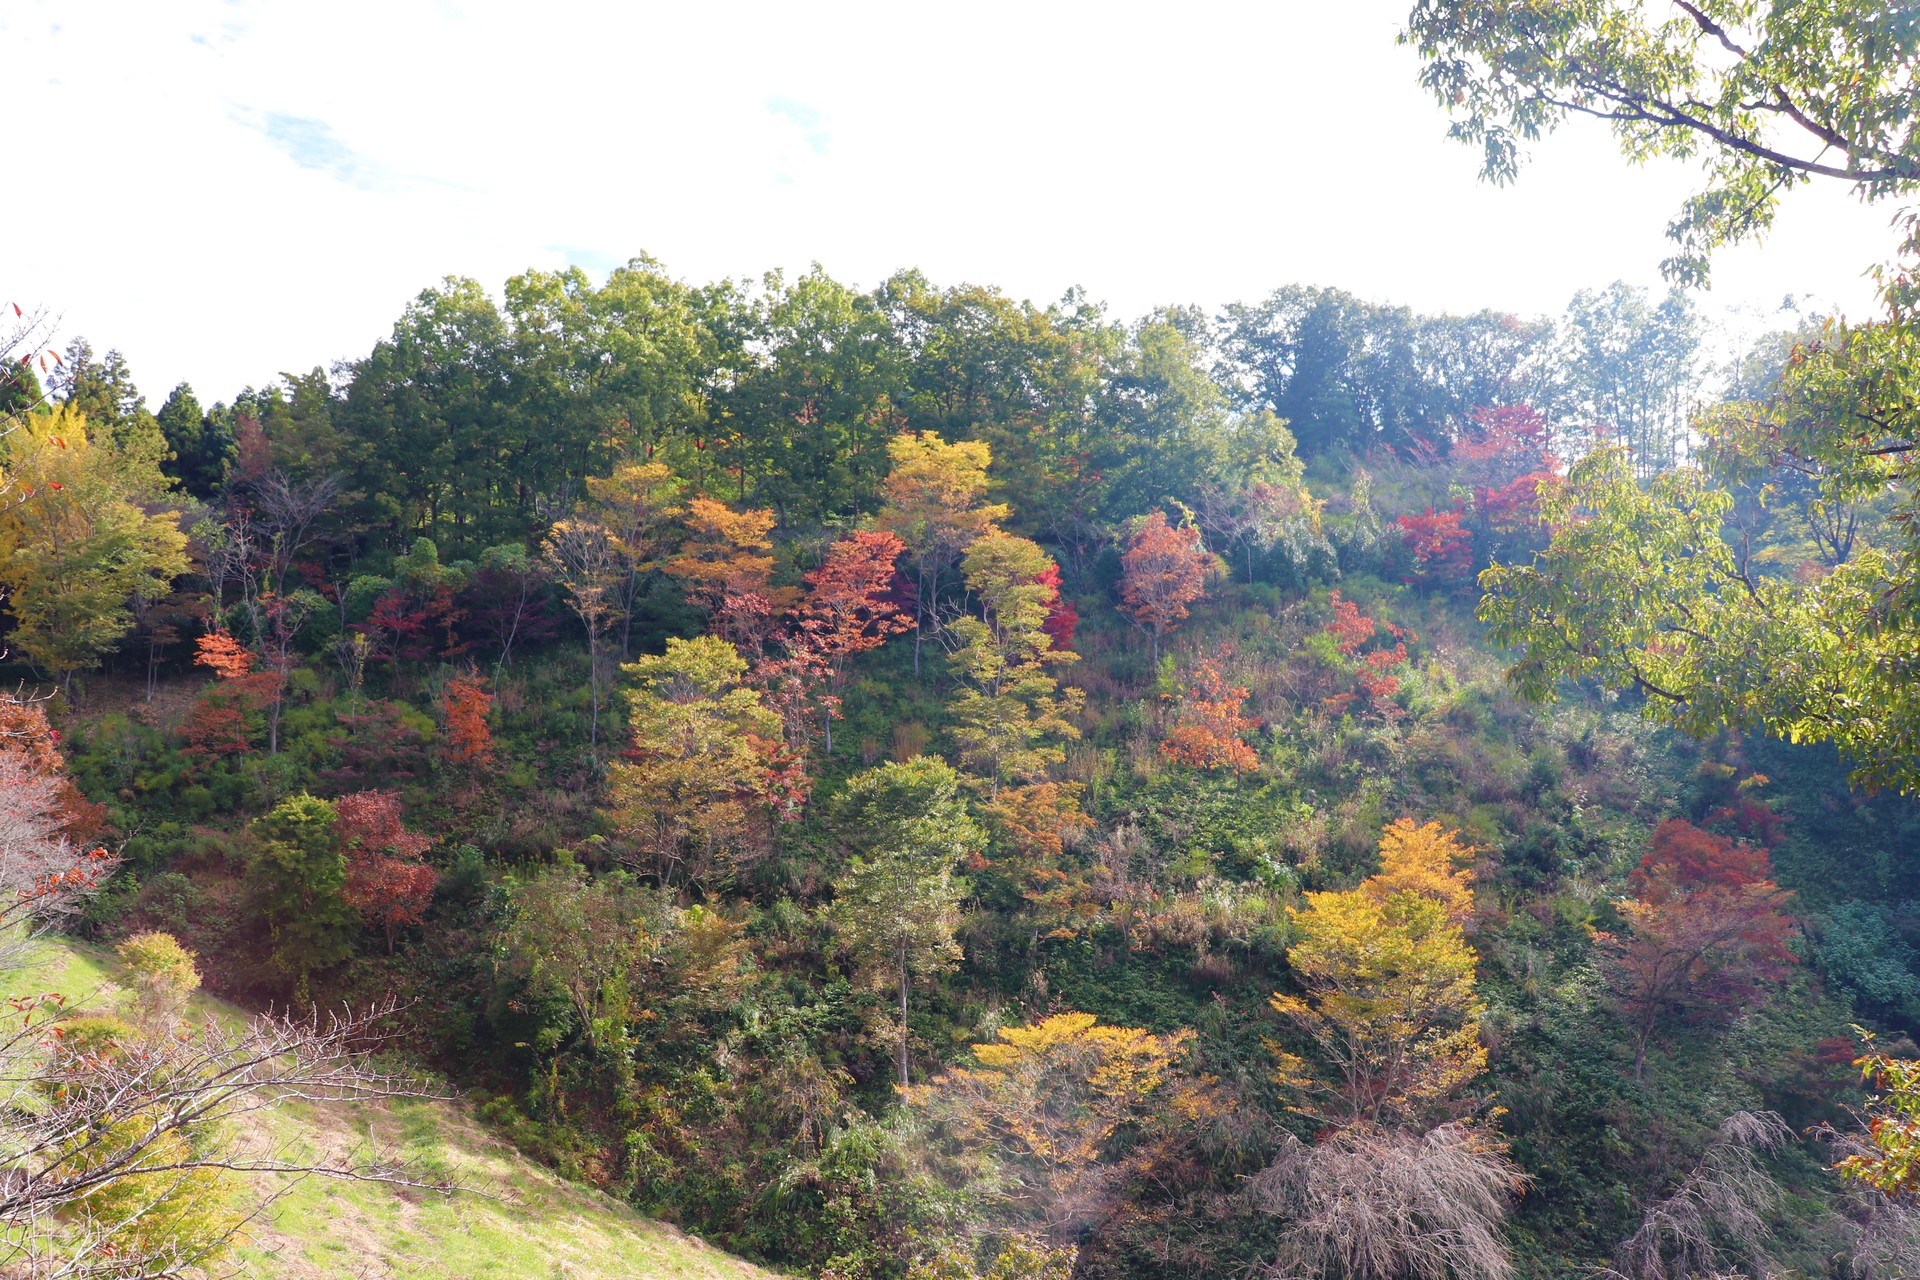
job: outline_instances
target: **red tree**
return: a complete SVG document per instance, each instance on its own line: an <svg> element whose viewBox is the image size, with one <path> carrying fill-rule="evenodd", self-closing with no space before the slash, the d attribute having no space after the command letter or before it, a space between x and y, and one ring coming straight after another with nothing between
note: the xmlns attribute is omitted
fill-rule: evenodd
<svg viewBox="0 0 1920 1280"><path fill-rule="evenodd" d="M1766 987L1781 980L1794 960L1789 946L1798 929L1783 909L1791 895L1773 883L1766 850L1712 834L1679 820L1668 820L1657 829L1644 858L1629 879L1636 896L1619 904L1632 933L1625 938L1601 934L1600 947L1612 962L1609 978L1633 1032L1636 1080L1643 1075L1648 1044L1656 1029L1673 1017L1705 1022L1734 1016L1756 1002Z"/></svg>
<svg viewBox="0 0 1920 1280"><path fill-rule="evenodd" d="M391 954L397 928L416 923L425 915L437 880L436 872L423 861L432 840L404 828L398 798L393 792L367 791L345 795L335 802L336 831L346 848L347 878L341 897L372 927L382 928Z"/></svg>
<svg viewBox="0 0 1920 1280"><path fill-rule="evenodd" d="M1159 641L1175 624L1188 616L1190 606L1204 595L1204 582L1211 558L1201 545L1201 532L1196 526L1172 527L1163 512L1155 511L1138 522L1123 553L1122 610L1152 636L1152 658L1157 666Z"/></svg>
<svg viewBox="0 0 1920 1280"><path fill-rule="evenodd" d="M1076 609L1061 593L1062 579L1059 564L1053 563L1035 580L1037 584L1049 588L1051 593L1048 602L1048 615L1041 629L1052 638L1054 650L1070 650L1081 618Z"/></svg>
<svg viewBox="0 0 1920 1280"><path fill-rule="evenodd" d="M224 630L203 634L196 642L195 663L214 672L218 681L203 693L180 730L187 743L185 754L197 760L246 754L251 745L248 717L272 703L282 688L282 675L275 670L256 670L257 655Z"/></svg>
<svg viewBox="0 0 1920 1280"><path fill-rule="evenodd" d="M851 658L915 627L891 598L895 563L905 546L893 533L862 530L832 544L823 565L804 576L809 589L795 620L795 673L804 685L809 672L818 678L828 754L832 752L831 721L839 715L840 693Z"/></svg>
<svg viewBox="0 0 1920 1280"><path fill-rule="evenodd" d="M1462 517L1459 511L1435 512L1429 507L1422 515L1400 516L1397 522L1405 537L1413 562L1413 572L1407 580L1442 586L1457 586L1470 580L1473 562L1472 533L1461 525Z"/></svg>

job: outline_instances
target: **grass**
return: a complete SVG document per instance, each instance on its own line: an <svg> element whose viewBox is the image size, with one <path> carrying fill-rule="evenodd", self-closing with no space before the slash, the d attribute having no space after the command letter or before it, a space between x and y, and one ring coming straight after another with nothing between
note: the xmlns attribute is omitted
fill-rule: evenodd
<svg viewBox="0 0 1920 1280"><path fill-rule="evenodd" d="M447 1195L375 1183L311 1179L248 1187L261 1198L279 1191L280 1198L251 1226L231 1260L244 1275L309 1280L325 1278L511 1280L771 1280L772 1274L649 1218L594 1190L567 1182L487 1134L461 1106L449 1102L399 1100L377 1105L337 1106L290 1105L264 1114L245 1136L249 1144L276 1150L293 1159L371 1144L469 1190ZM112 954L65 940L46 941L31 967L7 977L1 994L58 991L78 1010L109 1008L119 997ZM238 1012L211 1000L198 1000L196 1013L238 1017Z"/></svg>

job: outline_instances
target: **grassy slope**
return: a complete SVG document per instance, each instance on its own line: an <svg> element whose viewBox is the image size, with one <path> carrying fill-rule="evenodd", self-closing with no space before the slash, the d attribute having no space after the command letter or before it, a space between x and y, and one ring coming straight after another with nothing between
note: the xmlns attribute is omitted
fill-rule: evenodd
<svg viewBox="0 0 1920 1280"><path fill-rule="evenodd" d="M475 1190L448 1198L379 1184L306 1180L292 1185L261 1221L252 1225L236 1259L249 1275L317 1280L324 1277L597 1280L602 1277L702 1280L765 1280L772 1275L589 1190L564 1181L488 1136L455 1104L402 1102L380 1107L290 1108L268 1115L247 1139L294 1156L375 1143ZM99 1007L115 999L112 956L67 942L46 942L41 962L5 983L13 991L60 991L79 1009Z"/></svg>

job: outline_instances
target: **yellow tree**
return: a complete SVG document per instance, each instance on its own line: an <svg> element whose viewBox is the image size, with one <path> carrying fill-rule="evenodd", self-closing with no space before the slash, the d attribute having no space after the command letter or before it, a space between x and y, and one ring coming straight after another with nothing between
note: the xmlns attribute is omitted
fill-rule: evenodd
<svg viewBox="0 0 1920 1280"><path fill-rule="evenodd" d="M649 572L657 567L670 542L671 523L681 512L674 500L677 483L670 468L660 463L625 462L616 467L609 477L587 477L586 485L593 516L607 532L610 549L624 577L615 591L621 622L620 650L622 661L630 656L632 622L641 586Z"/></svg>
<svg viewBox="0 0 1920 1280"><path fill-rule="evenodd" d="M611 814L618 829L642 860L643 868L667 881L719 879L765 847L768 827L781 803L775 764L781 745L781 717L762 703L760 692L741 685L748 666L733 645L715 636L668 640L664 655L643 657L622 667L633 741L629 759L608 766Z"/></svg>
<svg viewBox="0 0 1920 1280"><path fill-rule="evenodd" d="M27 499L0 512L0 580L16 623L10 642L26 659L64 679L98 664L133 628L135 598L166 596L172 579L187 571L186 539L175 511L147 509L167 486L152 460L90 439L85 418L62 407L21 420L0 438L0 469Z"/></svg>
<svg viewBox="0 0 1920 1280"><path fill-rule="evenodd" d="M1194 1034L1186 1029L1161 1037L1136 1028L1100 1026L1093 1015L1069 1011L1028 1026L1002 1028L993 1042L972 1046L977 1068L954 1067L925 1085L907 1090L907 1099L938 1121L981 1163L981 1185L993 1188L1003 1214L1038 1226L1057 1239L1071 1239L1099 1207L1111 1172L1110 1148L1121 1131L1183 1102L1178 1067Z"/></svg>
<svg viewBox="0 0 1920 1280"><path fill-rule="evenodd" d="M991 449L984 441L947 443L935 432L905 432L888 443L891 470L883 485L885 504L875 521L877 528L900 537L913 567L916 601L915 670L918 674L921 639L939 626L941 577L957 563L970 546L1010 514L1007 505L986 503Z"/></svg>
<svg viewBox="0 0 1920 1280"><path fill-rule="evenodd" d="M1301 1098L1299 1109L1334 1124L1415 1125L1460 1111L1460 1092L1485 1069L1486 1056L1477 1036L1484 1005L1476 992L1476 957L1460 926L1473 907L1467 874L1453 867L1471 852L1436 824L1417 827L1405 820L1387 829L1381 843L1382 871L1351 891L1306 894L1308 906L1290 912L1301 937L1287 952L1301 995L1275 994L1270 1004L1305 1033L1317 1049L1318 1064L1277 1048L1277 1079Z"/></svg>
<svg viewBox="0 0 1920 1280"><path fill-rule="evenodd" d="M722 636L739 644L759 638L776 604L769 586L775 558L765 553L772 548L771 533L777 517L770 509L737 511L713 499L698 496L689 501L684 516L686 538L677 555L665 564L666 571L682 581L688 595L709 609Z"/></svg>

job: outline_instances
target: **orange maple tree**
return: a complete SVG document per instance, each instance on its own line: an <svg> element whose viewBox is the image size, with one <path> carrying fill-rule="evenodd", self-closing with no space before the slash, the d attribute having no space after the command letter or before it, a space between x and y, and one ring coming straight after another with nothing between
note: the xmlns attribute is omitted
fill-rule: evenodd
<svg viewBox="0 0 1920 1280"><path fill-rule="evenodd" d="M1256 726L1241 713L1249 691L1244 687L1229 684L1223 670L1223 661L1229 654L1224 648L1218 655L1200 660L1179 700L1173 729L1159 744L1159 753L1169 761L1200 770L1227 768L1248 773L1258 768L1258 756L1243 737Z"/></svg>
<svg viewBox="0 0 1920 1280"><path fill-rule="evenodd" d="M768 552L776 516L772 510L735 511L720 501L697 496L689 501L683 518L688 535L678 554L665 564L666 572L681 580L689 596L713 611L722 631L732 640L748 612L764 619L768 611L764 604L759 608L743 610L742 606L770 599L769 585L774 559Z"/></svg>
<svg viewBox="0 0 1920 1280"><path fill-rule="evenodd" d="M1152 636L1152 658L1157 666L1160 639L1175 625L1189 615L1189 606L1201 598L1212 558L1202 547L1200 530L1193 526L1173 527L1162 512L1156 511L1138 521L1122 555L1122 610Z"/></svg>
<svg viewBox="0 0 1920 1280"><path fill-rule="evenodd" d="M472 673L450 680L443 691L441 700L448 755L454 764L477 769L490 767L494 761L493 739L487 722L494 698L486 689L484 679Z"/></svg>
<svg viewBox="0 0 1920 1280"><path fill-rule="evenodd" d="M348 794L335 802L335 833L345 846L347 873L341 898L371 926L384 930L389 953L393 952L397 928L419 922L430 903L438 877L423 858L433 841L404 827L397 794L378 790Z"/></svg>

